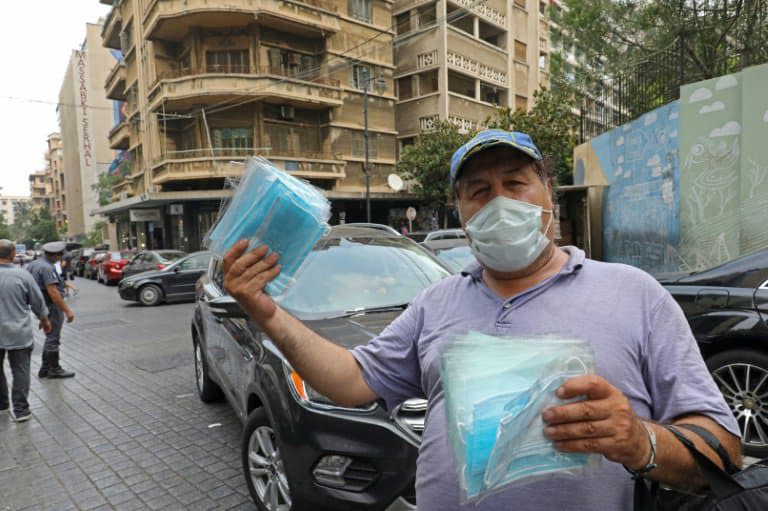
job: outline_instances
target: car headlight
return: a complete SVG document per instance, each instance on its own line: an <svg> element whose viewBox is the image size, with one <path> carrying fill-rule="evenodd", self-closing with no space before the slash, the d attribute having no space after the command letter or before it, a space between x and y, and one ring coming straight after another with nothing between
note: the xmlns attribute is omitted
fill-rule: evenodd
<svg viewBox="0 0 768 511"><path fill-rule="evenodd" d="M320 408L332 408L353 411L368 411L372 410L377 406L375 402L351 408L342 406L337 404L327 397L317 391L304 381L302 377L286 362L284 362L286 377L293 392L295 397L301 402L310 406L314 405Z"/></svg>
<svg viewBox="0 0 768 511"><path fill-rule="evenodd" d="M129 281L123 280L121 283L121 287L129 288L134 286L135 285L135 281L127 280Z"/></svg>

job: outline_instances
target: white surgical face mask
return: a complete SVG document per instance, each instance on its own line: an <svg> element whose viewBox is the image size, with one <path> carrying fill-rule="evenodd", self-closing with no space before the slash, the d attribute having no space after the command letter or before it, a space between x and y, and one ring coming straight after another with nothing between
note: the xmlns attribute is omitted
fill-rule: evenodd
<svg viewBox="0 0 768 511"><path fill-rule="evenodd" d="M550 241L546 234L552 222L552 210L544 210L542 207L502 196L498 196L490 201L469 219L464 228L470 238L470 248L477 259L486 267L501 272L516 272L529 266L535 261L548 245ZM545 230L541 231L541 216L545 212L551 214Z"/></svg>

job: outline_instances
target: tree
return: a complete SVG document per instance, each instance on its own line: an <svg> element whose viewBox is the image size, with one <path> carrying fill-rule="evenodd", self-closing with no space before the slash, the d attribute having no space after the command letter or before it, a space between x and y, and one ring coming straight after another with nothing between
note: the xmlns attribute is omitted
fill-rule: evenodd
<svg viewBox="0 0 768 511"><path fill-rule="evenodd" d="M4 213L0 211L0 239L12 239L10 227L7 223Z"/></svg>
<svg viewBox="0 0 768 511"><path fill-rule="evenodd" d="M436 121L434 129L430 131L422 131L415 144L407 146L403 149L400 160L397 164L397 171L405 178L414 182L413 190L428 206L442 214L443 218L443 224L447 225L447 217L448 205L451 201L451 195L449 175L450 171L450 159L455 150L468 140L470 135L460 133L455 125L446 121Z"/></svg>
<svg viewBox="0 0 768 511"><path fill-rule="evenodd" d="M47 208L42 210L34 216L34 222L29 231L30 238L39 242L45 242L59 240L60 236L57 230L55 220L51 215L49 210Z"/></svg>
<svg viewBox="0 0 768 511"><path fill-rule="evenodd" d="M30 230L36 219L35 215L31 208L31 204L24 202L20 202L15 205L14 218L14 223L12 224L10 229L12 238L18 242L24 243L29 247L33 247L32 237L30 233Z"/></svg>
<svg viewBox="0 0 768 511"><path fill-rule="evenodd" d="M88 234L84 242L84 246L93 247L101 245L103 242L103 238L102 229L104 225L104 221L100 221L95 224L93 228Z"/></svg>
<svg viewBox="0 0 768 511"><path fill-rule="evenodd" d="M98 175L96 184L91 185L91 188L98 193L98 201L100 206L105 206L111 202L112 192L112 187L118 184L123 178L122 176L109 174L108 172L103 172Z"/></svg>
<svg viewBox="0 0 768 511"><path fill-rule="evenodd" d="M567 184L572 183L573 150L576 144L576 135L578 127L578 119L571 109L574 102L573 93L565 88L561 88L556 91L541 89L534 93L534 106L529 112L521 109L499 108L493 117L487 121L488 127L519 131L529 134L544 156L552 159L560 184Z"/></svg>

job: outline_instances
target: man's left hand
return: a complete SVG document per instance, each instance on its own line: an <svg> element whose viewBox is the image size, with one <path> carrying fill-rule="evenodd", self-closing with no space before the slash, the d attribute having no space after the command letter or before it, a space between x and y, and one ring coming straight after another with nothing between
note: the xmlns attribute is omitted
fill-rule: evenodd
<svg viewBox="0 0 768 511"><path fill-rule="evenodd" d="M623 464L630 469L637 470L645 466L650 458L651 449L647 431L632 409L628 400L624 394L601 377L593 375L588 375L568 379L557 391L557 396L564 400L582 397L584 400L549 408L543 412L543 419L546 425L544 434L555 442L555 447L562 452L598 453L615 462Z"/></svg>

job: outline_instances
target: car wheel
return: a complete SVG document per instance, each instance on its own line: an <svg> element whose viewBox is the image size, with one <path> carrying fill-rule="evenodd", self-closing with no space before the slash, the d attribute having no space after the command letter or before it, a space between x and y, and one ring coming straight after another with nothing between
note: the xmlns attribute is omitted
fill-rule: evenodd
<svg viewBox="0 0 768 511"><path fill-rule="evenodd" d="M757 351L744 349L720 352L707 359L706 363L714 379L738 423L742 438L742 444L745 454L760 458L768 456L768 355Z"/></svg>
<svg viewBox="0 0 768 511"><path fill-rule="evenodd" d="M162 293L161 289L157 286L153 284L148 284L143 286L139 289L138 296L139 301L142 305L147 306L153 306L159 303L162 297Z"/></svg>
<svg viewBox="0 0 768 511"><path fill-rule="evenodd" d="M245 477L249 491L254 502L261 511L287 511L291 509L292 503L288 481L278 443L274 430L263 408L257 408L249 415L245 425L242 443L242 462Z"/></svg>
<svg viewBox="0 0 768 511"><path fill-rule="evenodd" d="M206 403L218 402L222 400L223 394L220 387L214 382L209 377L207 361L205 359L199 342L195 339L194 344L195 372L196 374L196 384L199 396L202 401Z"/></svg>

